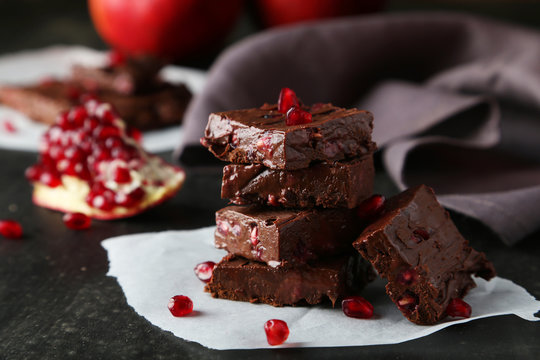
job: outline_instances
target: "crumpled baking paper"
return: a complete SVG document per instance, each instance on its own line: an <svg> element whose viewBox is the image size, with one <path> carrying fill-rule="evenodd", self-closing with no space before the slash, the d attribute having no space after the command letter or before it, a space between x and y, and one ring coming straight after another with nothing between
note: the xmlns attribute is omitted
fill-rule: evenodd
<svg viewBox="0 0 540 360"><path fill-rule="evenodd" d="M69 75L72 65L76 63L97 66L106 62L106 53L83 47L58 46L43 49L18 53L0 57L0 84L32 84L48 77L62 78ZM32 121L24 115L5 106L0 105L0 148L13 150L32 151L37 152L41 135L47 130L46 125ZM152 152L169 151L176 147L181 136L181 126L172 126L164 129L144 132L143 145L146 150ZM173 66L166 66L161 74L164 79L174 83L184 82L193 93L199 93L204 85L206 76L204 72L188 68ZM16 131L8 131L13 127Z"/></svg>
<svg viewBox="0 0 540 360"><path fill-rule="evenodd" d="M317 347L370 345L398 343L422 337L452 325L492 316L514 314L528 321L539 321L534 315L540 308L540 303L524 289L510 281L499 277L487 282L479 278L475 279L478 286L470 292L466 299L473 309L473 316L468 319L449 319L434 326L417 326L405 319L385 294L383 280L370 284L362 293L375 307L375 316L368 320L349 318L344 315L339 306L289 307L276 308L269 305L239 302L213 298L203 291L204 284L195 276L193 269L197 263L211 260L217 263L226 253L222 250L216 250L213 245L214 226L190 231L172 231L121 236L105 240L101 244L107 251L110 264L108 276L116 277L125 294L128 303L139 314L155 325L183 339L196 342L213 349L246 349L269 348L262 325L268 320L276 318L286 321L290 330L290 335L284 347ZM171 315L167 307L168 299L175 295L185 295L190 297L194 304L194 312L189 316L176 318Z"/></svg>

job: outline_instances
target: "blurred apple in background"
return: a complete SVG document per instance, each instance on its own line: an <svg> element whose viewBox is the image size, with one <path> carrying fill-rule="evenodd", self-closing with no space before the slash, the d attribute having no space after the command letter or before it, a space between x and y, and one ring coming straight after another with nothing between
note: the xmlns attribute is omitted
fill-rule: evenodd
<svg viewBox="0 0 540 360"><path fill-rule="evenodd" d="M256 0L257 11L263 26L269 27L299 22L304 21L367 13L378 11L383 9L385 4L385 0Z"/></svg>
<svg viewBox="0 0 540 360"><path fill-rule="evenodd" d="M232 28L243 8L243 0L88 0L89 10L95 27L102 38L112 47L127 55L151 55L172 60L176 60L202 52L220 43Z"/></svg>

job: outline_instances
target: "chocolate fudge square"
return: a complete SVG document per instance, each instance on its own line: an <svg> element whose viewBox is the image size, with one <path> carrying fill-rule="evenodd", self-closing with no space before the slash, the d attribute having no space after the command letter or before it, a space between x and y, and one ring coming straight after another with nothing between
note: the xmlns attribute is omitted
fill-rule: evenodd
<svg viewBox="0 0 540 360"><path fill-rule="evenodd" d="M476 286L471 275L476 275L488 280L496 275L492 263L487 260L485 254L472 249L453 223L448 213L438 202L432 189L422 184L387 200L383 214L365 229L353 245L374 267L382 277L387 279L386 292L402 312L405 317L416 324L425 325L433 324L445 317L448 304L452 299L464 297L470 289Z"/></svg>
<svg viewBox="0 0 540 360"><path fill-rule="evenodd" d="M236 206L232 205L216 212L215 246L248 259L264 262L275 267L289 264L303 264L309 261L317 259L322 256L330 256L352 249L352 243L361 231L361 225L354 210L342 209L279 209L256 206Z"/></svg>
<svg viewBox="0 0 540 360"><path fill-rule="evenodd" d="M102 101L110 103L117 109L119 114L129 126L133 126L145 130L180 124L186 107L191 97L189 90L183 85L162 84L160 88L150 93L125 95L110 91L104 90L93 93ZM60 113L80 103L81 96L86 91L78 83L56 80L50 80L35 85L27 86L0 86L0 102L23 113L33 120L47 124L53 124Z"/></svg>
<svg viewBox="0 0 540 360"><path fill-rule="evenodd" d="M316 163L308 168L296 170L288 170L270 169L260 164L245 165L241 164L231 164L224 167L221 193L221 197L230 199L232 203L239 205L256 203L289 208L311 208L315 206L327 208L354 208L373 193L374 173L373 159L371 154L362 157L344 161Z"/></svg>
<svg viewBox="0 0 540 360"><path fill-rule="evenodd" d="M201 140L202 145L206 147L219 159L236 163L257 163L273 169L295 170L305 168L318 161L336 161L365 155L373 152L377 148L371 139L374 118L369 111L339 108L329 104L318 104L304 109L312 114L312 123L286 126L285 114L279 113L276 105L267 105L257 108L214 113L210 115L204 136Z"/></svg>
<svg viewBox="0 0 540 360"><path fill-rule="evenodd" d="M338 299L358 293L373 277L371 266L357 255L346 254L338 257L322 260L313 264L296 267L272 267L262 263L230 255L226 256L214 269L211 280L204 289L214 297L232 300L266 303L275 306L312 304L318 304L329 298L333 306Z"/></svg>

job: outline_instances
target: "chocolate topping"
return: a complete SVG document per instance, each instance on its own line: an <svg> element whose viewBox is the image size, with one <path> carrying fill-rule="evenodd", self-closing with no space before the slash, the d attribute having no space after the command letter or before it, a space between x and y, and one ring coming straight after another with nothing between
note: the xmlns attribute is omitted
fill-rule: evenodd
<svg viewBox="0 0 540 360"><path fill-rule="evenodd" d="M448 213L438 202L431 188L423 185L408 190L388 200L383 214L365 229L353 245L365 258L371 262L380 275L388 280L386 288L388 294L408 319L417 324L426 325L435 323L446 316L446 309L450 300L457 297L462 298L475 284L470 275L474 274L488 280L496 275L493 266L486 258L485 254L472 249L456 228Z"/></svg>
<svg viewBox="0 0 540 360"><path fill-rule="evenodd" d="M328 298L334 306L337 299L352 295L360 291L373 276L371 267L357 255L345 255L320 261L314 264L295 267L273 267L231 255L227 255L214 269L211 281L207 285L205 290L215 297L241 301L260 302L276 306L310 304L317 304Z"/></svg>
<svg viewBox="0 0 540 360"><path fill-rule="evenodd" d="M215 244L217 248L222 248L231 253L250 259L277 265L286 263L305 263L323 256L330 256L351 249L351 244L360 231L360 225L355 211L346 209L319 209L295 210L264 208L256 206L230 206L219 210L216 214L216 221Z"/></svg>
<svg viewBox="0 0 540 360"><path fill-rule="evenodd" d="M309 168L294 170L276 170L267 168L260 164L247 165L231 164L224 167L221 194L222 198L229 198L234 204L243 205L253 203L267 204L271 206L280 206L290 208L310 208L316 206L331 208L341 207L354 208L363 200L372 194L374 174L373 160L371 154L348 161L312 164Z"/></svg>
<svg viewBox="0 0 540 360"><path fill-rule="evenodd" d="M307 124L287 126L285 122L285 114L279 113L275 105L266 105L260 108L214 113L210 115L202 142L217 158L235 163L258 163L273 169L295 170L308 167L313 161L333 161L360 156L373 152L377 146L371 141L373 118L370 112L354 109L345 109L336 107L330 104L321 104L305 109L313 114L312 122Z"/></svg>

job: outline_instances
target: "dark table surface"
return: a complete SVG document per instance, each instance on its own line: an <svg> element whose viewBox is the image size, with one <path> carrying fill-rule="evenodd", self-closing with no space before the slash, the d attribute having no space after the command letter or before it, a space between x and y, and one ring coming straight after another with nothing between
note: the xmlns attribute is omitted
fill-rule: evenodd
<svg viewBox="0 0 540 360"><path fill-rule="evenodd" d="M497 358L538 358L540 351L540 323L528 322L514 316L499 316L450 327L421 339L396 345L336 348L285 349L246 351L213 351L196 343L186 342L154 326L138 315L127 304L122 290L115 279L106 276L108 269L107 254L100 244L103 239L123 234L174 229L191 229L213 224L215 211L226 204L220 197L220 169L187 169L187 179L183 188L174 198L157 208L131 219L107 222L95 221L90 230L79 232L68 230L62 223L61 214L34 206L31 201L31 188L24 179L24 171L36 158L35 154L0 150L0 219L12 218L22 222L25 234L21 242L0 238L0 359L72 359L251 358L393 358L397 359L422 358L456 359ZM91 27L84 1L62 0L1 0L0 7L0 54L55 44L79 44L100 48L105 47ZM487 229L472 219L454 214L457 225L475 247L486 252L495 265L500 276L510 279L540 299L540 232L532 235L514 247L509 248ZM470 4L466 2L446 2L456 9L485 14L534 26L539 26L535 2L520 1L518 6L511 2L488 3L476 2L459 9L458 4ZM377 175L376 191L388 195L396 191L380 168ZM427 8L430 2L406 1L389 1L389 7L406 9ZM246 17L230 38L229 43L253 31L253 24ZM180 64L207 68L216 54Z"/></svg>
<svg viewBox="0 0 540 360"><path fill-rule="evenodd" d="M395 345L335 348L282 349L246 351L213 351L195 343L184 341L154 326L138 315L127 304L122 290L115 279L107 276L108 266L107 254L99 242L109 237L124 234L172 229L190 229L214 224L214 211L226 204L220 197L220 169L187 169L187 179L183 188L172 200L146 213L130 219L109 222L95 221L89 230L76 232L68 229L62 223L61 214L34 206L31 201L31 186L24 180L23 171L35 160L36 154L0 150L0 218L14 218L23 224L25 235L21 241L0 239L0 359L28 359L102 358L106 359L215 358L360 358L434 358L445 359L468 358L537 358L540 353L540 323L526 321L514 316L499 316L450 327L424 338ZM509 248L480 224L470 218L454 215L457 225L476 248L483 250L494 263L500 276L510 279L526 288L533 295L540 299L540 233L534 234L515 247ZM389 195L396 192L385 174L379 168L376 190Z"/></svg>

